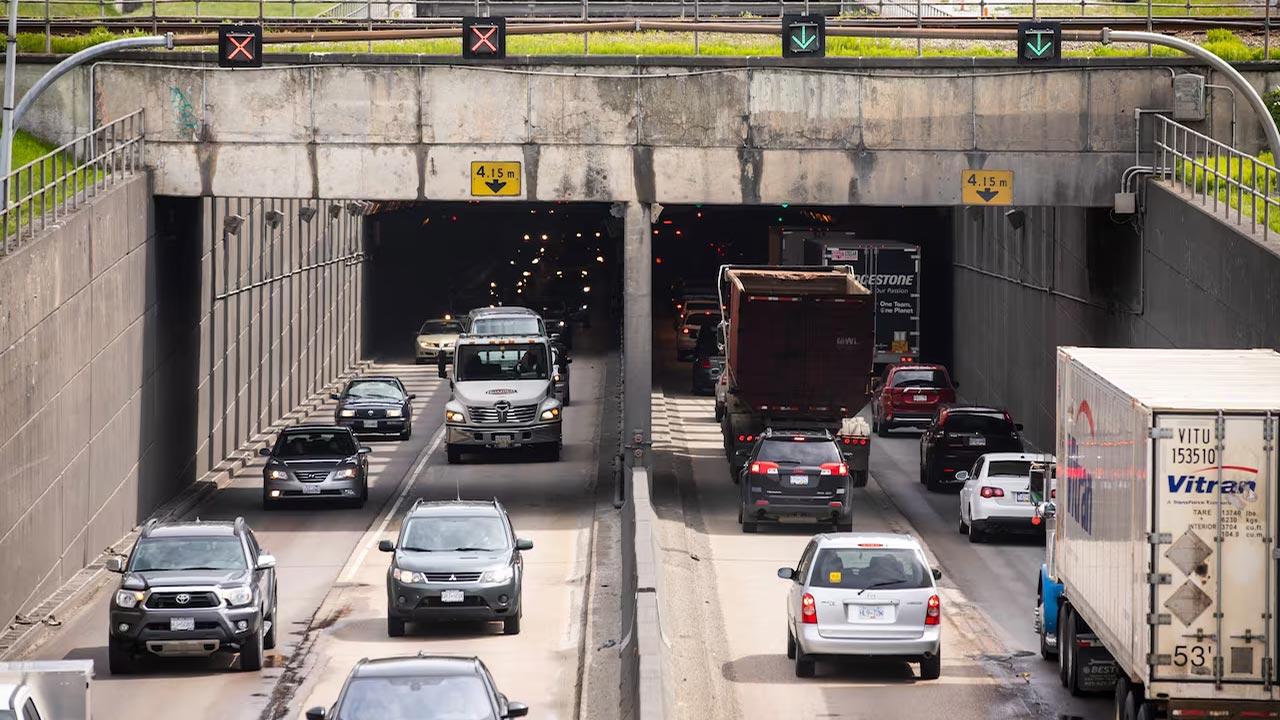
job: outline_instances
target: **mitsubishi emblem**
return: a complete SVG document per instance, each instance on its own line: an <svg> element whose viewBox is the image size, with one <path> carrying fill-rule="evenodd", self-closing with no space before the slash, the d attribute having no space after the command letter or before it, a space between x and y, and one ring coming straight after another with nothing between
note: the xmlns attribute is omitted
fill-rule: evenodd
<svg viewBox="0 0 1280 720"><path fill-rule="evenodd" d="M451 573L449 580L451 581L455 581L457 580L456 575L452 574Z"/></svg>
<svg viewBox="0 0 1280 720"><path fill-rule="evenodd" d="M189 603L191 599L190 595L186 593L180 593L175 597L175 601L180 605L185 605Z"/></svg>

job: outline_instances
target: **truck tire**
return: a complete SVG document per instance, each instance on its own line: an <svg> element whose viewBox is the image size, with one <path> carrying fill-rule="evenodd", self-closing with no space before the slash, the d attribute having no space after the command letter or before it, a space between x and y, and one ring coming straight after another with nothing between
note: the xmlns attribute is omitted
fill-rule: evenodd
<svg viewBox="0 0 1280 720"><path fill-rule="evenodd" d="M1114 709L1113 716L1114 720L1136 720L1136 709L1137 703L1132 683L1122 671L1116 683L1114 694Z"/></svg>
<svg viewBox="0 0 1280 720"><path fill-rule="evenodd" d="M744 518L741 525L742 532L745 534L755 534L757 531L757 522L755 521Z"/></svg>
<svg viewBox="0 0 1280 720"><path fill-rule="evenodd" d="M1156 720L1156 708L1154 704L1149 702L1144 701L1137 705L1136 720Z"/></svg>
<svg viewBox="0 0 1280 720"><path fill-rule="evenodd" d="M1070 605L1060 604L1056 629L1058 652L1059 683L1065 688L1068 683L1068 671L1069 655L1067 648L1070 641L1069 622L1071 620Z"/></svg>
<svg viewBox="0 0 1280 720"><path fill-rule="evenodd" d="M1045 608L1043 602L1043 596L1039 600L1040 621L1039 638L1040 654L1045 661L1052 659L1056 655L1055 651L1050 649L1047 643L1047 635L1045 617Z"/></svg>
<svg viewBox="0 0 1280 720"><path fill-rule="evenodd" d="M387 616L387 633L389 637L403 637L406 632L406 623L403 619Z"/></svg>
<svg viewBox="0 0 1280 720"><path fill-rule="evenodd" d="M980 524L979 521L973 520L969 526L968 537L970 544L975 544L982 543L986 537L986 532Z"/></svg>
<svg viewBox="0 0 1280 720"><path fill-rule="evenodd" d="M878 437L885 438L889 437L889 433L890 429L883 420L878 423L876 431Z"/></svg>
<svg viewBox="0 0 1280 720"><path fill-rule="evenodd" d="M869 474L869 470L857 470L852 472L852 487L857 488L867 487Z"/></svg>
<svg viewBox="0 0 1280 720"><path fill-rule="evenodd" d="M718 422L722 420L724 416L725 412L724 406L717 402L715 406L715 420Z"/></svg>
<svg viewBox="0 0 1280 720"><path fill-rule="evenodd" d="M134 672L136 666L132 643L109 636L108 652L109 658L109 667L111 675L126 675Z"/></svg>
<svg viewBox="0 0 1280 720"><path fill-rule="evenodd" d="M263 639L263 647L267 650L274 649L276 645L277 628L277 624L275 620L275 613L274 611L266 618L266 622L269 623L269 628L265 633Z"/></svg>
<svg viewBox="0 0 1280 720"><path fill-rule="evenodd" d="M461 449L453 445L446 445L447 464L459 464L462 460L462 453Z"/></svg>
<svg viewBox="0 0 1280 720"><path fill-rule="evenodd" d="M258 632L251 638L241 644L239 651L239 669L246 672L260 671L263 665L264 647L264 639L261 625L259 625Z"/></svg>

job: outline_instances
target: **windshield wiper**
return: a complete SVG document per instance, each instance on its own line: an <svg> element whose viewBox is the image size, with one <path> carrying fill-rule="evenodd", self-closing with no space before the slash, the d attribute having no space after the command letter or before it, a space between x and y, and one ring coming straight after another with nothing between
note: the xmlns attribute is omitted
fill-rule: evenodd
<svg viewBox="0 0 1280 720"><path fill-rule="evenodd" d="M177 572L184 571L228 571L238 569L236 568L215 567L200 566L196 567L171 568L168 570Z"/></svg>
<svg viewBox="0 0 1280 720"><path fill-rule="evenodd" d="M401 547L400 550L414 552L432 552L437 551L433 549L414 547Z"/></svg>
<svg viewBox="0 0 1280 720"><path fill-rule="evenodd" d="M906 578L900 579L881 581L870 585L861 589L857 594L859 596L869 589L871 589L907 582Z"/></svg>
<svg viewBox="0 0 1280 720"><path fill-rule="evenodd" d="M453 549L453 551L458 552L466 552L470 551L481 552L490 552L499 550L499 548L470 547L469 547L458 547Z"/></svg>

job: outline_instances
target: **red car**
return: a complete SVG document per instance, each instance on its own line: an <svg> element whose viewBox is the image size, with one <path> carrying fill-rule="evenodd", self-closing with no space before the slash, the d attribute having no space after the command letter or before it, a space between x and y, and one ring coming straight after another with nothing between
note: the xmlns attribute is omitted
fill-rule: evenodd
<svg viewBox="0 0 1280 720"><path fill-rule="evenodd" d="M887 436L888 432L899 427L928 427L938 406L956 402L955 388L959 385L951 380L945 366L929 364L902 364L888 366L883 377L877 380L872 405L872 418L873 430L881 437Z"/></svg>

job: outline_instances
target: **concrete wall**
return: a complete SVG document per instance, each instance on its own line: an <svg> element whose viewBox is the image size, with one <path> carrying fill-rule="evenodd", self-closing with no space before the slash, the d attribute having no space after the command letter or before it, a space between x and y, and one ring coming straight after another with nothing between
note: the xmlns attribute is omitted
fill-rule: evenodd
<svg viewBox="0 0 1280 720"><path fill-rule="evenodd" d="M1230 227L1156 182L1147 183L1145 226L1114 223L1106 210L1070 208L1029 208L1023 230L1014 230L997 209L956 212L954 235L954 370L966 400L1006 404L1034 444L1052 452L1054 427L1055 347L1065 345L1208 348L1280 347L1280 244L1267 245Z"/></svg>
<svg viewBox="0 0 1280 720"><path fill-rule="evenodd" d="M103 118L146 108L149 159L161 194L248 196L271 192L293 196L451 200L470 199L471 160L523 161L522 198L547 200L656 200L664 203L920 205L959 205L961 170L968 168L1011 169L1015 174L1014 200L1021 205L1107 206L1124 168L1134 163L1134 108L1163 108L1171 104L1170 62L1087 60L1047 71L1029 71L1005 61L904 61L832 58L812 67L756 58L700 59L676 65L663 58L590 58L591 66L565 59L514 61L509 66L459 67L446 57L336 56L323 66L300 66L309 57L282 56L279 64L259 72L114 64L98 67L94 85ZM1256 123L1241 106L1241 134ZM1228 131L1206 122L1201 129Z"/></svg>
<svg viewBox="0 0 1280 720"><path fill-rule="evenodd" d="M219 463L230 451L334 378L356 360L359 334L361 222L344 211L335 219L320 212L309 225L297 220L298 201L152 198L148 176L136 176L94 199L88 206L0 262L0 480L0 617L9 618L47 596L159 505ZM230 210L246 217L239 236L224 242L221 217ZM276 232L265 232L264 212L274 206L293 213ZM215 296L281 274L286 278L221 300Z"/></svg>

